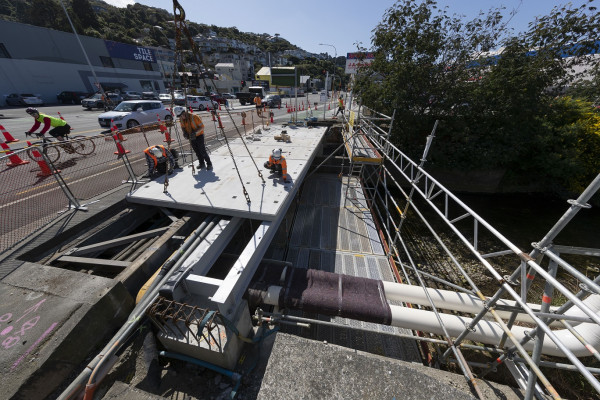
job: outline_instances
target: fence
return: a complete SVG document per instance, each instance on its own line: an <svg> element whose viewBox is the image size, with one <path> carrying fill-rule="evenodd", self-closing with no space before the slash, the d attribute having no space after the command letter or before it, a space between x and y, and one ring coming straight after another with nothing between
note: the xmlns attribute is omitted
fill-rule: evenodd
<svg viewBox="0 0 600 400"><path fill-rule="evenodd" d="M134 175L139 177L147 171L143 150L151 145L162 144L167 146L166 137L158 124L122 130L123 146L129 153L123 158L115 154L117 148L111 135L101 135L71 140L77 151L83 142L83 149L78 152L69 152L60 144L54 142L43 145L34 142L32 147L16 150L9 154L4 150L0 155L0 178L2 182L0 190L0 254L65 212L84 210L86 201L114 189L127 182L131 185L129 166ZM203 116L208 148L223 145L225 135L233 137L248 135L271 121L266 118L259 118L253 110L242 112L238 111L218 112ZM172 124L167 128L172 140L170 147L179 151L179 164L190 163L195 156L191 152L189 143L182 135L178 124ZM13 162L17 156L23 163ZM39 156L35 156L35 149L39 150Z"/></svg>

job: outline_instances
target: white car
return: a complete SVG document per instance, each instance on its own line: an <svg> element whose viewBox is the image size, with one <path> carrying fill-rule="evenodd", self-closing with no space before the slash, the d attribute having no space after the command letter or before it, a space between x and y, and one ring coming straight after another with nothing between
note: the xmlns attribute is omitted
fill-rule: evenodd
<svg viewBox="0 0 600 400"><path fill-rule="evenodd" d="M170 94L168 93L160 93L158 96L160 101L170 103L172 98Z"/></svg>
<svg viewBox="0 0 600 400"><path fill-rule="evenodd" d="M100 114L98 120L101 127L109 129L114 126L119 129L130 128L141 125L158 123L159 117L161 121L171 121L173 117L170 111L164 107L161 101L155 100L133 100L131 101L123 101L111 111Z"/></svg>
<svg viewBox="0 0 600 400"><path fill-rule="evenodd" d="M187 95L187 106L201 111L218 108L218 104L211 101L210 97L204 96L199 96Z"/></svg>

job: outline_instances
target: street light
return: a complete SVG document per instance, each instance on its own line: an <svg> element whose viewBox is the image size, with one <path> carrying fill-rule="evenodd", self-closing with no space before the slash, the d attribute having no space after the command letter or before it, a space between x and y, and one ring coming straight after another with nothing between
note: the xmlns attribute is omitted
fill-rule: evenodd
<svg viewBox="0 0 600 400"><path fill-rule="evenodd" d="M334 48L335 55L334 62L334 68L338 67L337 66L337 50L335 46L331 44L321 43L319 43L319 45L324 46L329 46ZM326 94L328 94L328 87L327 87L328 82L326 82ZM333 90L333 87L332 88Z"/></svg>

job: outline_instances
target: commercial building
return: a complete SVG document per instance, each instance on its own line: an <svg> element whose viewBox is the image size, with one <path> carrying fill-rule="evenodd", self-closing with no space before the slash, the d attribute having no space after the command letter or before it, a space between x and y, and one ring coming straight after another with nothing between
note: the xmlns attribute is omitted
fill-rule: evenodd
<svg viewBox="0 0 600 400"><path fill-rule="evenodd" d="M13 93L29 93L40 94L46 103L56 102L56 94L66 90L90 92L97 92L96 79L75 34L10 21L0 20L0 104L4 106L4 96ZM106 90L161 91L165 89L161 67L157 62L156 53L151 48L126 44L79 35L81 41L98 80Z"/></svg>

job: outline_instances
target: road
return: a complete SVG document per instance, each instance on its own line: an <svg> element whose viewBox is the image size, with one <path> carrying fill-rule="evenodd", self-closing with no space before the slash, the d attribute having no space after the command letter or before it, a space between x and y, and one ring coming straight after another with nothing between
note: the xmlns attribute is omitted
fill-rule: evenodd
<svg viewBox="0 0 600 400"><path fill-rule="evenodd" d="M24 112L25 107L0 108L0 123L18 142L10 143L10 148L29 164L8 167L4 161L0 166L0 213L1 217L0 234L0 252L9 247L28 234L40 228L70 204L55 175L40 176L41 169L37 162L27 156L25 131L30 130L34 120ZM60 175L77 200L83 203L94 197L120 186L129 176L122 160L115 155L116 146L107 131L99 126L97 120L102 110L88 111L77 105L52 105L39 108L41 112L53 116L61 115L73 128L72 134L91 137L97 147L91 155L68 154L60 148L61 157L53 167L61 171ZM224 108L219 113L227 137L238 137L238 133L244 135L271 122L268 118L258 118L254 106L234 106L228 113ZM128 158L136 175L140 175L147 169L143 150L151 144L162 143L164 138L157 128L149 132L126 135L125 149L129 150ZM209 112L195 112L203 118L208 149L221 145L215 138L218 133L221 138L223 133ZM318 102L319 95L308 95L312 103L310 112L305 98L297 100L301 108L303 99L305 111L298 112L298 121L312 115L323 119L323 105L314 113L314 102ZM283 99L282 109L273 109L275 123L288 122L291 117L286 108L286 103L291 105L292 99ZM326 106L326 113L329 118L336 108L333 102ZM246 125L242 125L242 112L246 113ZM189 152L189 145L185 143L182 150ZM180 147L176 142L173 146Z"/></svg>

